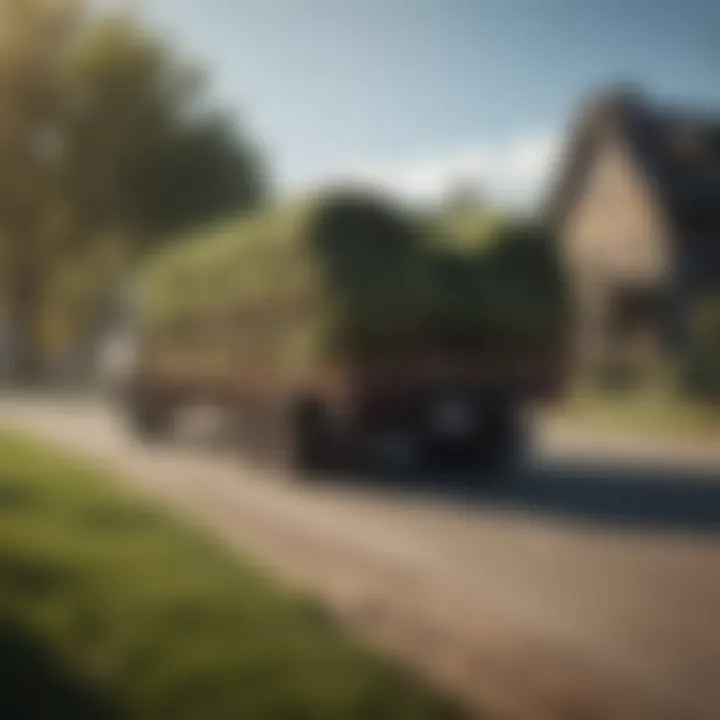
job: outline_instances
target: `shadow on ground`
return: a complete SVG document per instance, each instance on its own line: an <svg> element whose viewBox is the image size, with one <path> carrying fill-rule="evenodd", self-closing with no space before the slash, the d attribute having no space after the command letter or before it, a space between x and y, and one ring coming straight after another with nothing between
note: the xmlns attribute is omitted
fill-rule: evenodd
<svg viewBox="0 0 720 720"><path fill-rule="evenodd" d="M462 469L383 473L375 472L350 473L344 476L334 471L326 478L311 477L310 484L339 486L431 499L456 505L495 508L625 529L651 529L714 533L720 533L720 469L706 471L674 465L635 462L625 464L609 459L605 461L538 461L519 472L490 474ZM197 450L237 449L231 436L211 434L185 441Z"/></svg>
<svg viewBox="0 0 720 720"><path fill-rule="evenodd" d="M120 717L120 713L113 709L97 690L88 683L70 674L60 661L40 642L19 628L0 623L0 717L15 720L109 720Z"/></svg>
<svg viewBox="0 0 720 720"><path fill-rule="evenodd" d="M347 479L352 485L368 484L383 491L408 493L466 506L491 507L626 529L653 529L720 533L720 473L633 464L567 462L541 464L513 474L488 474L464 471L422 473L410 475L389 474Z"/></svg>

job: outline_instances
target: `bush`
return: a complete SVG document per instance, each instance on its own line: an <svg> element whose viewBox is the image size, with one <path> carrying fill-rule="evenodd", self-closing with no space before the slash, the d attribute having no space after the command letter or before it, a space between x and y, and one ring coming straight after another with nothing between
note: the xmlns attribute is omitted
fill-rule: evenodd
<svg viewBox="0 0 720 720"><path fill-rule="evenodd" d="M567 302L563 276L553 238L541 227L529 222L494 219L478 224L473 238L468 233L468 223L447 224L452 233L457 233L457 242L439 243L437 262L439 299L436 306L443 310L442 321L447 327L458 327L477 341L519 351L536 349L554 345L561 338L565 328Z"/></svg>
<svg viewBox="0 0 720 720"><path fill-rule="evenodd" d="M715 399L720 398L720 296L710 296L697 303L693 315L691 323L691 338L689 354L685 370L686 385L690 391L696 394Z"/></svg>

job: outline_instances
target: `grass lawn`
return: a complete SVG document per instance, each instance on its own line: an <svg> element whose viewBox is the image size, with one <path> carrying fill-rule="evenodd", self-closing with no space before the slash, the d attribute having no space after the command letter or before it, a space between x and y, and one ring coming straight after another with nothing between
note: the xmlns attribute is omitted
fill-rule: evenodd
<svg viewBox="0 0 720 720"><path fill-rule="evenodd" d="M626 432L635 430L640 434L693 439L720 439L720 407L716 410L668 394L639 393L626 395L579 394L553 412L557 417L569 419L587 425Z"/></svg>
<svg viewBox="0 0 720 720"><path fill-rule="evenodd" d="M102 472L24 439L0 435L0 717L15 720L114 718L145 718L154 720L279 718L396 719L457 717L458 710L412 680L401 669L358 646L313 603L281 590L250 564L154 508L125 496Z"/></svg>

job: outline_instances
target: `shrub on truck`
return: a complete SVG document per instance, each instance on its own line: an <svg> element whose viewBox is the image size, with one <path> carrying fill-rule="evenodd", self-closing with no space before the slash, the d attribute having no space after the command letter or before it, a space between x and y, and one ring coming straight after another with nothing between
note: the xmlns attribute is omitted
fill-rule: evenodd
<svg viewBox="0 0 720 720"><path fill-rule="evenodd" d="M437 248L441 287L439 295L450 304L441 322L451 325L460 323L463 334L487 346L490 342L497 347L507 347L516 352L530 352L559 347L566 326L567 300L559 257L552 236L542 227L531 221L504 217L496 212L478 210L450 214L442 218L439 226Z"/></svg>
<svg viewBox="0 0 720 720"><path fill-rule="evenodd" d="M144 274L141 307L144 327L150 339L163 335L176 358L182 355L181 343L172 341L173 329L194 326L200 331L219 335L211 342L199 343L202 357L212 348L231 359L234 367L258 364L310 364L343 354L350 347L371 350L374 345L421 327L428 285L427 255L409 218L404 217L374 199L364 196L334 195L320 200L299 202L259 216L221 224L183 242L151 263ZM182 361L184 370L194 366L189 354Z"/></svg>

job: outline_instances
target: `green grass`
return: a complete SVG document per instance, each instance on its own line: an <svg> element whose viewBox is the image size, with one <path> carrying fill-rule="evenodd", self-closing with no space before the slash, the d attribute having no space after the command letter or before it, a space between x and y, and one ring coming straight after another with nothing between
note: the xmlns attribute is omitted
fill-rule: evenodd
<svg viewBox="0 0 720 720"><path fill-rule="evenodd" d="M235 555L157 510L125 496L102 472L23 439L0 435L0 717L11 719L100 718L194 719L315 718L441 718L457 716L458 710L410 678L405 672L352 641L316 604L282 590L249 563L238 562Z"/></svg>
<svg viewBox="0 0 720 720"><path fill-rule="evenodd" d="M625 395L580 394L556 410L557 416L597 427L626 431L634 431L640 434L668 437L717 440L720 436L720 407L716 410L667 393L637 393Z"/></svg>

